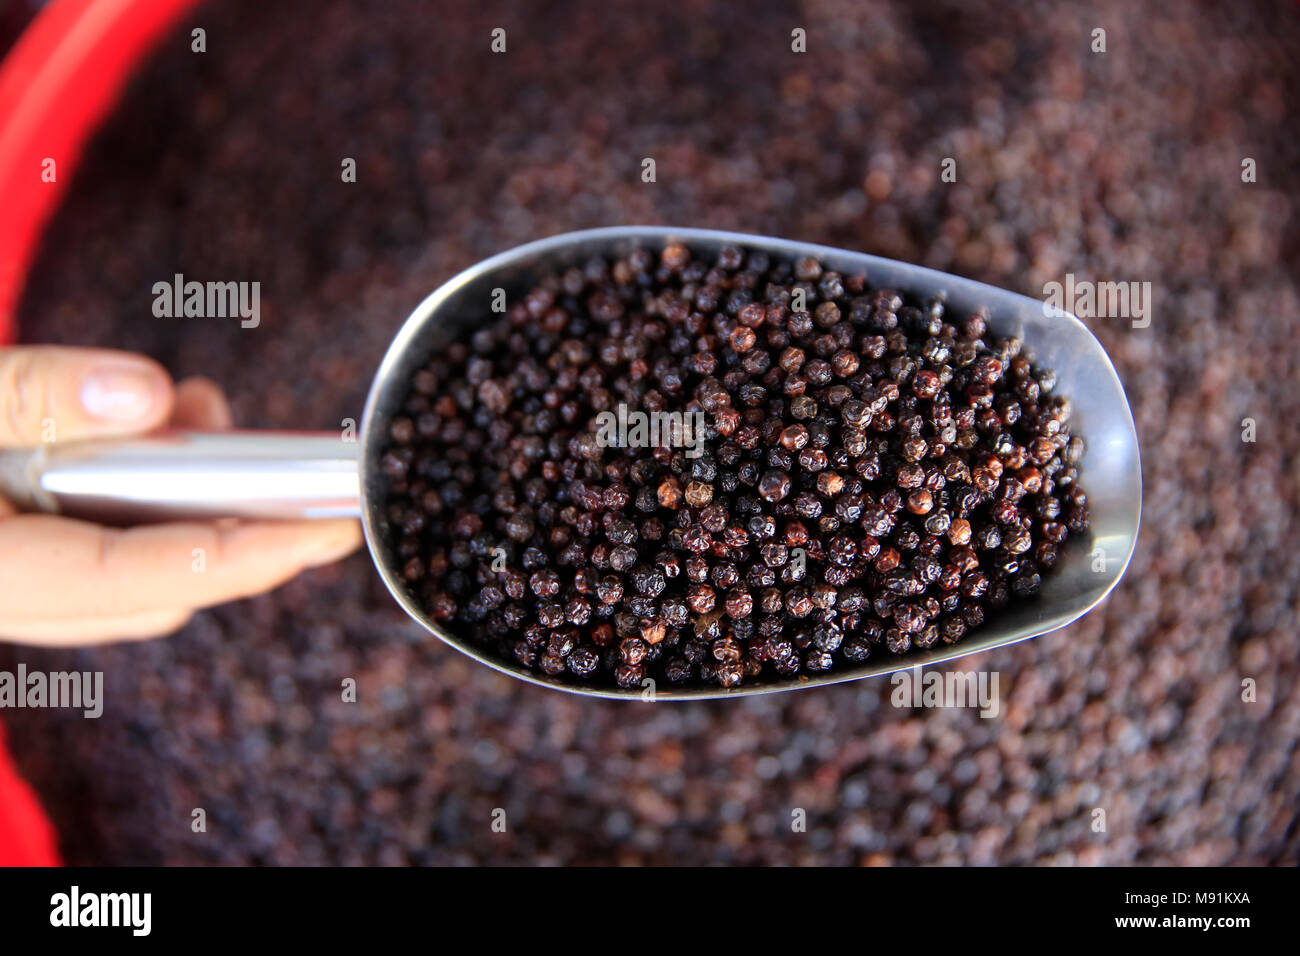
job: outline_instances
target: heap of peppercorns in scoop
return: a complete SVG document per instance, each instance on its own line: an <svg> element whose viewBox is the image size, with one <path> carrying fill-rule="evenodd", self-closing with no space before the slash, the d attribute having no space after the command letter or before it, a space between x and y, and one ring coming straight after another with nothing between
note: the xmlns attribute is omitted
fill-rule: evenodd
<svg viewBox="0 0 1300 956"><path fill-rule="evenodd" d="M1084 442L1069 432L1070 402L1052 394L1054 374L1031 366L1017 339L989 339L984 315L949 318L941 301L910 302L894 291L869 289L865 277L839 275L810 258L784 263L759 250L723 249L712 264L694 258L685 245L669 244L657 256L643 249L612 263L600 258L545 278L504 316L446 349L415 375L382 460L392 541L404 578L434 620L510 662L572 681L636 688L645 679L729 687L767 677L791 678L855 666L872 656L957 642L995 608L1035 594L1068 535L1088 528L1086 497L1076 480ZM613 447L598 441L597 416L621 405L634 412L704 412L704 447Z"/></svg>

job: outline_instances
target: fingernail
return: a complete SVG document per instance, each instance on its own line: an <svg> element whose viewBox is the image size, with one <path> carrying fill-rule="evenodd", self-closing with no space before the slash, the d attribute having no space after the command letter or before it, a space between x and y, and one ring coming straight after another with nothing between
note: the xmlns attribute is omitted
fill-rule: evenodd
<svg viewBox="0 0 1300 956"><path fill-rule="evenodd" d="M95 369L83 379L81 390L82 405L89 415L102 420L124 422L139 420L148 416L160 399L159 374L149 365L130 363L116 363Z"/></svg>

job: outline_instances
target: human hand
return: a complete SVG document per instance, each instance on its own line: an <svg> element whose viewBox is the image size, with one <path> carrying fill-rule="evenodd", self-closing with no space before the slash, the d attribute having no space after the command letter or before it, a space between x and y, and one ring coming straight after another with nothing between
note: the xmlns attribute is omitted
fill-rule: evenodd
<svg viewBox="0 0 1300 956"><path fill-rule="evenodd" d="M75 646L160 636L181 628L195 610L272 589L307 568L338 560L357 548L362 539L356 520L178 522L118 529L58 516L18 513L12 504L0 498L0 639L35 645ZM215 429L231 427L230 409L220 388L209 380L193 377L174 386L163 367L143 356L111 350L42 346L0 348L0 448L30 447L53 435L58 442L139 434L166 424L184 428ZM203 549L203 571L195 571L195 548Z"/></svg>

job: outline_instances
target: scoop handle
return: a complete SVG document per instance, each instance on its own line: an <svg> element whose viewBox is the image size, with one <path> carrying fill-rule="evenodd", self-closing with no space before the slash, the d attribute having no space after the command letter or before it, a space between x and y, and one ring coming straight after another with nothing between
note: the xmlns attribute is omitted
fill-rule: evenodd
<svg viewBox="0 0 1300 956"><path fill-rule="evenodd" d="M122 440L90 440L0 452L0 494L23 510L62 514L116 525L171 520L230 518L290 519L358 516L360 512L359 442L347 433L238 430L215 432L171 430Z"/></svg>

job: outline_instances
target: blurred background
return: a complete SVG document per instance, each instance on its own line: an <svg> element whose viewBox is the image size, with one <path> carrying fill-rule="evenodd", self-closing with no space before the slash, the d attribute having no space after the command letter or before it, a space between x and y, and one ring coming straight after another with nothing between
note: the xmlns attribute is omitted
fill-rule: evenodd
<svg viewBox="0 0 1300 956"><path fill-rule="evenodd" d="M432 640L394 605L364 555L308 574L270 595L204 612L171 640L63 654L0 646L0 668L104 670L106 710L97 722L70 711L6 711L10 749L52 816L68 863L759 863L1300 863L1300 637L1297 626L1300 393L1294 358L1300 312L1296 281L1300 7L1293 3L708 2L662 4L213 0L180 17L95 139L45 236L16 316L20 341L132 348L157 357L177 375L208 374L229 389L240 425L319 429L358 415L373 371L400 322L427 292L481 257L550 233L619 223L659 223L767 233L905 259L1040 297L1048 280L1150 281L1155 299L1149 329L1118 319L1087 320L1120 369L1142 440L1145 496L1141 541L1124 582L1103 606L1069 629L946 667L1000 671L1003 715L894 709L886 679L741 701L653 706L576 699L496 675ZM262 324L153 318L151 285L174 275L261 282ZM358 680L359 702L340 701L341 678ZM656 159L657 183L640 182L644 157ZM207 810L207 833L190 831L194 807ZM490 52L495 27L507 30L507 53ZM357 182L340 181L343 158L356 158ZM956 158L957 182L940 182L943 159ZM790 51L794 28L807 30L807 53ZM206 53L191 51L193 28L206 30ZM1255 159L1257 182L1242 182L1242 159ZM796 808L807 811L807 833L791 832ZM1242 679L1257 682L1257 701L1242 702ZM1256 442L1242 442L1244 417L1256 419ZM494 809L507 811L507 832L492 832ZM1092 52L1094 29L1106 30L1106 53ZM1107 832L1092 831L1095 808L1106 810Z"/></svg>

